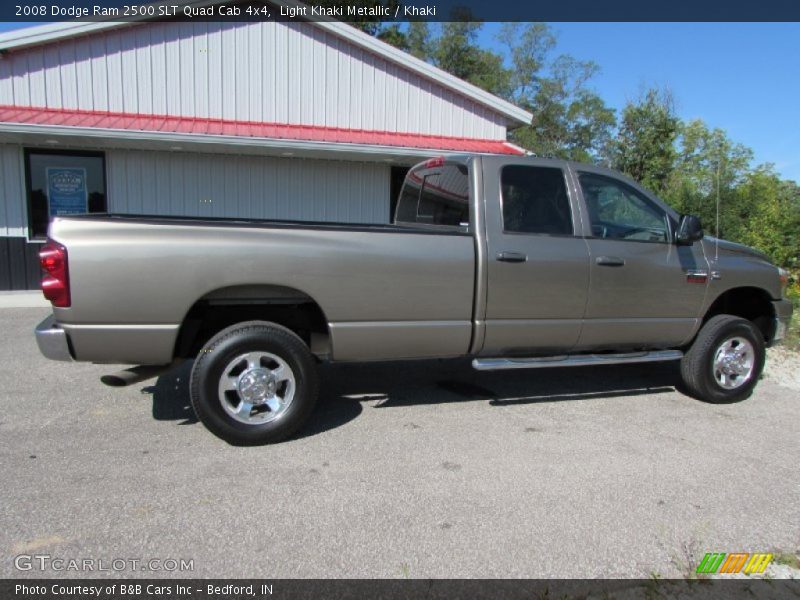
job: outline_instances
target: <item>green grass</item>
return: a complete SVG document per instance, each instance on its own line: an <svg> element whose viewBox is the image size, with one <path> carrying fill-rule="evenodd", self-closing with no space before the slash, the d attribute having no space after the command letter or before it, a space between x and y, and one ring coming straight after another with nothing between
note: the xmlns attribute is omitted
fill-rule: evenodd
<svg viewBox="0 0 800 600"><path fill-rule="evenodd" d="M772 561L776 564L786 565L792 567L796 569L800 569L800 558L797 554L791 553L776 553Z"/></svg>
<svg viewBox="0 0 800 600"><path fill-rule="evenodd" d="M786 296L792 300L794 309L793 316L787 331L786 337L783 343L784 347L796 351L800 350L800 292L796 283L787 290Z"/></svg>

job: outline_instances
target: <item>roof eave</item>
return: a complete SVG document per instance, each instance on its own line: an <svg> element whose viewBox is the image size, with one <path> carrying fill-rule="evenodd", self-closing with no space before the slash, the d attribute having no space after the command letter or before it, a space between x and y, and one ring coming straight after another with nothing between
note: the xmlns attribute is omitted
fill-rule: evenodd
<svg viewBox="0 0 800 600"><path fill-rule="evenodd" d="M406 146L395 146L344 142L312 141L283 138L249 137L224 135L99 128L88 127L0 122L0 133L34 136L38 139L46 138L49 144L60 138L77 139L100 142L107 146L115 141L132 142L149 142L163 145L171 150L175 147L211 150L216 147L238 148L244 150L271 150L267 153L289 156L296 152L298 156L308 152L323 153L339 160L346 159L347 155L356 155L362 159L369 157L379 160L389 157L415 158L427 158L433 156L465 155L464 149L455 150ZM512 144L505 142L511 148L517 148ZM479 152L471 152L470 154L486 154Z"/></svg>

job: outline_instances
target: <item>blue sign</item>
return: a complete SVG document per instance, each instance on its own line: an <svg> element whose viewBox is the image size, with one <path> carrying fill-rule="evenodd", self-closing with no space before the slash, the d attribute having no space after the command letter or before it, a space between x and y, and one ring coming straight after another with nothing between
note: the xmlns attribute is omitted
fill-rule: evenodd
<svg viewBox="0 0 800 600"><path fill-rule="evenodd" d="M51 217L62 215L79 214L86 213L88 206L88 195L85 168L48 167L46 171L48 190L49 213Z"/></svg>

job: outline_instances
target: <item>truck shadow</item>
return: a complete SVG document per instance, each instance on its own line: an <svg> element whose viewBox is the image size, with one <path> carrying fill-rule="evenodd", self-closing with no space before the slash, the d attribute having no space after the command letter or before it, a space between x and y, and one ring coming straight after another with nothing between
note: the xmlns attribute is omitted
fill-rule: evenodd
<svg viewBox="0 0 800 600"><path fill-rule="evenodd" d="M150 394L152 398L152 415L155 420L170 420L179 421L178 425L190 425L199 422L191 406L189 396L189 380L193 361L187 361L158 377L154 383L150 381L140 390L144 394Z"/></svg>
<svg viewBox="0 0 800 600"><path fill-rule="evenodd" d="M558 368L478 372L472 369L469 359L452 360L410 361L372 364L326 365L321 368L325 391L323 395L330 400L346 398L377 402L376 407L382 408L471 401L488 401L491 405L500 406L645 395L673 392L680 383L678 362L651 363L631 365L607 365L600 367Z"/></svg>
<svg viewBox="0 0 800 600"><path fill-rule="evenodd" d="M574 368L559 368L490 372L478 372L472 369L469 360L453 359L361 364L320 365L319 372L322 384L318 405L309 422L294 439L313 436L345 425L361 415L364 402L375 402L374 408L388 408L431 404L482 401L498 407L542 403L572 401L659 394L675 391L679 377L678 362ZM153 419L177 421L179 425L190 425L198 422L189 401L189 379L192 363L187 362L158 377L155 382L142 388L142 393L151 395Z"/></svg>
<svg viewBox="0 0 800 600"><path fill-rule="evenodd" d="M188 361L161 375L156 380L141 388L141 393L152 395L152 415L155 420L164 421L177 421L179 425L191 425L199 422L191 406L189 398L189 382L193 362ZM307 437L341 426L354 419L362 412L362 404L359 400L344 398L331 398L329 394L323 392L317 407L309 421L295 438Z"/></svg>

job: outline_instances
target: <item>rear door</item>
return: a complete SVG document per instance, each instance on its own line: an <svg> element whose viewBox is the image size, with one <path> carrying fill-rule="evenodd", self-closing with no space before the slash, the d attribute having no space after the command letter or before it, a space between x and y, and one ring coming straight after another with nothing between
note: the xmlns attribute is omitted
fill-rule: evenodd
<svg viewBox="0 0 800 600"><path fill-rule="evenodd" d="M585 233L590 256L590 288L585 320L579 343L579 349L670 347L683 343L693 332L703 303L708 277L708 265L700 242L689 246L678 246L673 242L676 216L637 186L607 171L579 165L575 167L574 178L583 202L583 211L587 216Z"/></svg>
<svg viewBox="0 0 800 600"><path fill-rule="evenodd" d="M487 157L483 159L483 185L485 201L487 244L487 288L485 334L482 355L521 355L568 351L578 342L587 298L589 279L589 259L586 244L581 235L580 218L568 189L569 180L565 162L542 159L521 158L516 161L503 157Z"/></svg>

